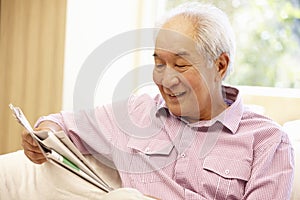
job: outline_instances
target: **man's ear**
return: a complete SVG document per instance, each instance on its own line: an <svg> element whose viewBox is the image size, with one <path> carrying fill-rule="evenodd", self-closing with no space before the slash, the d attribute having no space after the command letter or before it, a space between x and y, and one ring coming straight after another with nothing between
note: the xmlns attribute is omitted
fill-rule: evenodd
<svg viewBox="0 0 300 200"><path fill-rule="evenodd" d="M227 53L222 53L216 61L215 65L217 69L218 75L221 79L223 79L225 75L228 68L229 62L229 57Z"/></svg>

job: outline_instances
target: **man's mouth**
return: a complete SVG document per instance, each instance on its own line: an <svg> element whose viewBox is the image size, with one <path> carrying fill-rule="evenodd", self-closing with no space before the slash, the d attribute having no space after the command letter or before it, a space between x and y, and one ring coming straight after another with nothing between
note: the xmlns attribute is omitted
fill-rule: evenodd
<svg viewBox="0 0 300 200"><path fill-rule="evenodd" d="M186 93L184 92L176 92L178 93L167 94L171 97L179 97L184 95Z"/></svg>

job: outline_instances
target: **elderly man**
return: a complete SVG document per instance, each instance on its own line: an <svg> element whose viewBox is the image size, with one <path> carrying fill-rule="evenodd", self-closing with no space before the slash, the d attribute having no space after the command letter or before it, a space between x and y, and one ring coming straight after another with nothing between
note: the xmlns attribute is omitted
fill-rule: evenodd
<svg viewBox="0 0 300 200"><path fill-rule="evenodd" d="M287 136L278 125L269 119L246 109L236 88L221 85L222 81L231 69L234 60L235 48L233 32L225 14L215 7L198 3L188 3L180 6L171 11L160 23L155 42L153 79L159 89L160 94L153 98L146 95L130 97L125 103L110 106L100 106L91 111L71 112L63 112L40 118L37 123L37 129L63 130L83 153L98 153L111 162L104 163L115 167L118 171L124 188L135 188L134 192L129 189L119 189L105 195L106 198L117 198L119 194L127 194L120 199L128 198L137 194L137 190L143 194L162 199L289 199L293 176L293 159L292 148ZM28 133L22 133L24 152L32 162L40 164L46 161ZM116 114L114 108L119 108Z"/></svg>

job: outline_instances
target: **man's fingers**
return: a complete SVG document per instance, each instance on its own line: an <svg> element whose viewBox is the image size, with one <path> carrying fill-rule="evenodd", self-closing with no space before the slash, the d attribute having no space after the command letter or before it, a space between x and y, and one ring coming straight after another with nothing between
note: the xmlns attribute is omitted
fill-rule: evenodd
<svg viewBox="0 0 300 200"><path fill-rule="evenodd" d="M23 149L25 149L32 152L41 153L41 152L40 148L36 145L37 146L33 146L32 143L25 140L23 140L22 143Z"/></svg>
<svg viewBox="0 0 300 200"><path fill-rule="evenodd" d="M33 158L35 159L33 160L40 160L45 158L43 154L41 153L34 152L29 150L24 150L24 152L28 157Z"/></svg>
<svg viewBox="0 0 300 200"><path fill-rule="evenodd" d="M34 162L36 164L42 164L46 162L48 160L44 159L39 159L41 160L31 161Z"/></svg>
<svg viewBox="0 0 300 200"><path fill-rule="evenodd" d="M23 132L22 135L22 145L25 150L28 150L34 152L41 153L41 151L38 146L36 142L33 139L29 133L25 132Z"/></svg>
<svg viewBox="0 0 300 200"><path fill-rule="evenodd" d="M37 144L36 143L28 132L24 130L22 133L22 137L23 141L25 141L32 146L37 146Z"/></svg>
<svg viewBox="0 0 300 200"><path fill-rule="evenodd" d="M46 160L46 159L42 153L38 153L27 150L24 149L24 154L33 162L37 164L40 164L45 162Z"/></svg>
<svg viewBox="0 0 300 200"><path fill-rule="evenodd" d="M44 155L37 144L37 143L31 136L28 132L24 131L22 133L22 145L24 150L24 154L33 162L37 164L41 164L47 161Z"/></svg>

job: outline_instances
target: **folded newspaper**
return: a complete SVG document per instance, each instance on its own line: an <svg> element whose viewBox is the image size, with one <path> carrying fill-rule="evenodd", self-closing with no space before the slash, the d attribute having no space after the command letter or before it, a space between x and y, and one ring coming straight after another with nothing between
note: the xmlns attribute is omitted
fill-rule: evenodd
<svg viewBox="0 0 300 200"><path fill-rule="evenodd" d="M113 190L113 188L108 185L93 168L84 157L71 141L67 135L62 131L54 133L50 131L34 131L32 127L19 107L14 107L11 103L9 106L12 111L14 116L18 121L29 133L36 142L44 155L48 161L56 165L64 168L68 170L106 192Z"/></svg>

